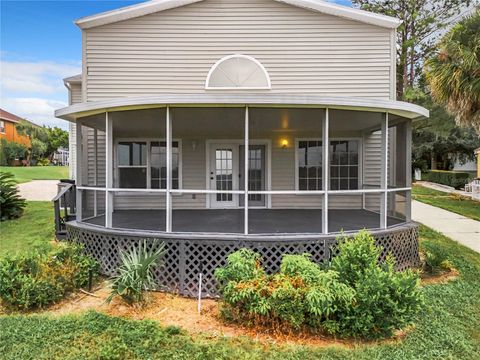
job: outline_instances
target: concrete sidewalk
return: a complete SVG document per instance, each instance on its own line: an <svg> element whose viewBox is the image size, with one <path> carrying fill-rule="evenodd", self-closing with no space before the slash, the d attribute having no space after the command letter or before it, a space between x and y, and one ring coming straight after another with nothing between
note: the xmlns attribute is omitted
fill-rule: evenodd
<svg viewBox="0 0 480 360"><path fill-rule="evenodd" d="M480 253L480 222L449 211L413 200L412 203L412 219L440 232L454 240Z"/></svg>
<svg viewBox="0 0 480 360"><path fill-rule="evenodd" d="M51 201L56 195L58 191L57 186L59 182L58 180L35 180L25 183L18 184L19 191L21 197L29 201Z"/></svg>

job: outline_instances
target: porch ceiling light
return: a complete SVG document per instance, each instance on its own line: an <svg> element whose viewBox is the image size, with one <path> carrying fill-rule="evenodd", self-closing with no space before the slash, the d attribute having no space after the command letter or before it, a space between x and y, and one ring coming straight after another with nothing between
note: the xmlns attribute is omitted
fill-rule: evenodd
<svg viewBox="0 0 480 360"><path fill-rule="evenodd" d="M281 147L285 149L286 148L288 147L289 143L290 142L286 139L282 139L281 142Z"/></svg>

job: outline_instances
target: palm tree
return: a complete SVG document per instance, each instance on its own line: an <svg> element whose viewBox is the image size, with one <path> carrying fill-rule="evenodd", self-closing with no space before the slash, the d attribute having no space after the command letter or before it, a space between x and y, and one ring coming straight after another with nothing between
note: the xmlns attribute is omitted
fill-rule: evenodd
<svg viewBox="0 0 480 360"><path fill-rule="evenodd" d="M425 63L425 74L434 99L445 106L447 110L454 116L458 125L465 126L473 126L480 135L480 8L474 14L458 23L443 37L439 44L439 52Z"/></svg>

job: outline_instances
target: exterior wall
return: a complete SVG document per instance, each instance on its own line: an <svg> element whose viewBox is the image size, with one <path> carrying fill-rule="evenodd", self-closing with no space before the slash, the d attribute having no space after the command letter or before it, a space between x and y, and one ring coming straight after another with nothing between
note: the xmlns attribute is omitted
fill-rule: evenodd
<svg viewBox="0 0 480 360"><path fill-rule="evenodd" d="M206 140L195 139L197 145L194 151L191 146L191 139L182 138L182 181L184 189L206 189ZM277 138L260 138L270 140L271 146L271 190L295 190L295 140L286 150L278 144ZM147 194L117 193L114 198L114 206L115 210L130 209L161 209L165 207L165 196L160 194ZM322 197L317 195L272 195L271 202L273 208L322 208ZM206 195L198 194L193 198L192 194L173 195L173 209L204 209L206 205ZM330 209L362 209L362 195L350 195L348 196L330 196ZM373 167L372 173L380 169L379 152L378 144L382 139L375 133L372 140L372 147L367 141L367 150L365 154L368 158L367 165ZM304 133L291 133L292 139L309 137ZM88 155L89 159L93 156L89 147ZM359 138L362 134L356 134ZM332 134L333 139L336 134ZM115 186L119 185L115 181ZM88 181L92 185L91 180Z"/></svg>
<svg viewBox="0 0 480 360"><path fill-rule="evenodd" d="M69 175L70 179L76 179L76 124L70 122L69 127L69 152L70 150ZM70 84L71 87L69 91L69 105L71 105L82 102L82 84Z"/></svg>
<svg viewBox="0 0 480 360"><path fill-rule="evenodd" d="M4 138L8 140L9 141L11 141L22 144L28 147L30 147L30 141L28 137L18 134L15 124L15 123L7 120L1 119L5 124L5 133L0 133L0 139Z"/></svg>
<svg viewBox="0 0 480 360"><path fill-rule="evenodd" d="M149 95L161 93L203 93L208 72L215 62L226 55L237 53L253 56L265 66L271 77L272 89L266 92L313 94L331 96L365 97L387 99L393 98L394 88L394 31L379 27L319 13L269 0L206 0L198 3L119 22L89 29L84 31L84 77L86 101L95 101L121 97Z"/></svg>

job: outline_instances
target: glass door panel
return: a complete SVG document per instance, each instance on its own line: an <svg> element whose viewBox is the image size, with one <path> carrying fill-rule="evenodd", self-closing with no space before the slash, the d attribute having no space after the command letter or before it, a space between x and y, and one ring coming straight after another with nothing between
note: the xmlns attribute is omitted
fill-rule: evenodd
<svg viewBox="0 0 480 360"><path fill-rule="evenodd" d="M210 179L210 188L216 190L233 190L238 189L238 166L237 162L238 160L237 145L217 144L212 144L211 150ZM211 207L216 208L234 207L238 206L238 196L230 193L218 193L211 196Z"/></svg>

